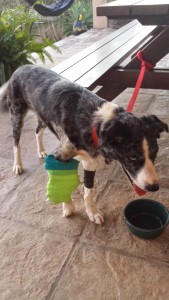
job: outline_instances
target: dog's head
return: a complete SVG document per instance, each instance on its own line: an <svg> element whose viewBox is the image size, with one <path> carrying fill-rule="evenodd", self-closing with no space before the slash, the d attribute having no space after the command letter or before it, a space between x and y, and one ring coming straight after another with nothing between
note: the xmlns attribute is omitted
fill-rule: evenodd
<svg viewBox="0 0 169 300"><path fill-rule="evenodd" d="M116 113L114 109L114 114L112 118L110 118L104 122L100 122L99 127L99 150L107 162L111 162L113 160L119 161L123 168L126 174L136 191L141 194L141 191L155 191L159 189L158 178L154 166L154 162L157 155L158 149L157 139L160 138L160 133L164 131L168 131L168 125L161 121L154 115L138 118L132 114L118 108Z"/></svg>

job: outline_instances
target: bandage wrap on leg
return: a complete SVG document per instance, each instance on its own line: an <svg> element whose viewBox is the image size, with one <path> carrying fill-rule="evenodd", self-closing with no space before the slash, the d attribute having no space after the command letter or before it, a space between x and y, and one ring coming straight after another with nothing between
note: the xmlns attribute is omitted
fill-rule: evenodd
<svg viewBox="0 0 169 300"><path fill-rule="evenodd" d="M56 160L55 159L53 155L50 155L45 158L45 169L47 170L48 174L48 181L46 190L47 192L47 196L49 200L52 204L57 204L61 202L63 202L67 203L71 201L71 196L72 192L76 189L80 182L79 177L77 171L79 162L77 160L73 159L72 159L68 162L63 162Z"/></svg>
<svg viewBox="0 0 169 300"><path fill-rule="evenodd" d="M86 188L91 188L89 189L93 188L94 184L95 171L89 171L84 169L84 184Z"/></svg>

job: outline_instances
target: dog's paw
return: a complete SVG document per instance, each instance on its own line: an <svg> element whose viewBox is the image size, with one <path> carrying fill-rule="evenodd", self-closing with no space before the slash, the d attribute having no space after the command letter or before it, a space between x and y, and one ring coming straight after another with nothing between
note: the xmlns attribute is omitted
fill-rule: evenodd
<svg viewBox="0 0 169 300"><path fill-rule="evenodd" d="M73 202L72 201L69 203L63 203L63 217L68 217L72 215L75 211L75 206Z"/></svg>
<svg viewBox="0 0 169 300"><path fill-rule="evenodd" d="M38 157L43 159L44 158L47 156L47 152L45 151L38 151Z"/></svg>
<svg viewBox="0 0 169 300"><path fill-rule="evenodd" d="M57 154L59 153L54 153L54 158L59 161L62 162L67 162L71 159L70 156L66 155L68 156Z"/></svg>
<svg viewBox="0 0 169 300"><path fill-rule="evenodd" d="M96 208L92 209L91 207L91 209L87 209L86 212L88 216L90 221L96 223L94 224L102 225L104 222L104 218L102 212Z"/></svg>
<svg viewBox="0 0 169 300"><path fill-rule="evenodd" d="M68 146L70 147L64 148L58 148L54 150L53 154L55 159L63 162L66 162L73 158L75 155L76 157L77 151L74 150L75 148Z"/></svg>
<svg viewBox="0 0 169 300"><path fill-rule="evenodd" d="M22 166L22 164L20 164L14 163L13 168L13 172L17 175L21 175L22 173L22 169L23 171Z"/></svg>

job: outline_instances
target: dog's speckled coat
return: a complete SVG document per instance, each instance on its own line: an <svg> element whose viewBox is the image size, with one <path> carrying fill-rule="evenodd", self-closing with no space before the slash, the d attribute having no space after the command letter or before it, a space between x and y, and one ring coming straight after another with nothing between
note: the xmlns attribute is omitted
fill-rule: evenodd
<svg viewBox="0 0 169 300"><path fill-rule="evenodd" d="M106 162L110 162L114 159L120 162L132 181L142 189L146 191L155 191L159 188L157 176L154 167L154 162L158 150L157 139L162 131L168 131L168 126L164 123L154 116L150 116L139 118L112 103L107 102L88 90L74 83L69 81L52 71L33 65L27 65L19 68L12 76L9 82L8 89L8 104L11 114L14 142L14 172L17 174L22 172L22 166L19 141L24 117L29 109L35 111L38 119L38 126L36 132L38 151L39 157L44 157L45 153L42 142L43 129L47 126L59 138L62 144L61 148L55 153L55 157L59 159L66 160L78 155L82 161L83 167L88 171L95 171L98 163L99 156L102 156ZM87 213L91 221L100 224L103 222L103 216L97 209L92 198L91 188L85 187L85 193L84 197L86 206ZM69 206L64 204L64 216L68 216L73 212L74 208L71 202ZM92 137L92 127L96 125L96 130L98 137L98 147L95 146Z"/></svg>

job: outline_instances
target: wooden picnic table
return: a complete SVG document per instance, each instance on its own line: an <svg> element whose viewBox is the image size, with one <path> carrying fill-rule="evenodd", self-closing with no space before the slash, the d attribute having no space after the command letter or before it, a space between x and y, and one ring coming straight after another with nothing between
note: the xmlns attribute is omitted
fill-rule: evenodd
<svg viewBox="0 0 169 300"><path fill-rule="evenodd" d="M145 42L140 46L144 59L155 65L167 54L169 53L169 0L118 0L96 7L98 17L99 16L105 16L110 19L137 19L141 24L145 25L157 25L156 34L152 38ZM115 89L119 89L121 86L121 91L123 91L125 87L134 87L138 76L141 65L141 63L136 56L136 53L134 53L116 69L113 70L107 79L107 85L109 80L115 80L120 83L116 85ZM149 88L160 89L169 89L169 69L160 69L154 68L154 71L147 71L141 87Z"/></svg>

